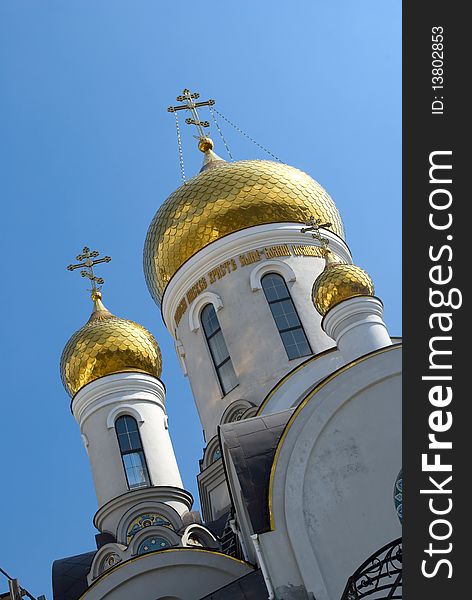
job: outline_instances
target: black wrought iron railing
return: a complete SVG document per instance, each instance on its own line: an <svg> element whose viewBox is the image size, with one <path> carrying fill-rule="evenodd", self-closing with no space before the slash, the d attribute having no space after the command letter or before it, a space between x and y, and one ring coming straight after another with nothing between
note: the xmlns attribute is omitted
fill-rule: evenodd
<svg viewBox="0 0 472 600"><path fill-rule="evenodd" d="M369 600L402 600L402 538L398 538L385 546L379 550L366 560L348 580L346 587L340 600L357 600L365 598L369 598Z"/></svg>

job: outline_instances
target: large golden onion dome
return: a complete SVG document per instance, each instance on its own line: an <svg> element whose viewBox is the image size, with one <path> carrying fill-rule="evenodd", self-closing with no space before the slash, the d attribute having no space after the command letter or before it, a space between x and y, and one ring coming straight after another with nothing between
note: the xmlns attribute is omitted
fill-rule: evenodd
<svg viewBox="0 0 472 600"><path fill-rule="evenodd" d="M159 378L162 370L162 362L160 349L154 337L142 326L134 322L116 317L106 309L101 300L100 292L95 292L93 297L94 303L94 309L87 323L72 336L65 346L60 363L61 378L68 393L73 396L87 384L103 376L123 372L144 372Z"/></svg>
<svg viewBox="0 0 472 600"><path fill-rule="evenodd" d="M362 269L355 265L342 263L333 261L332 258L328 258L325 268L319 276L315 280L312 291L312 299L315 307L319 314L323 316L333 307L343 301L358 296L370 296L374 295L374 285L369 275ZM328 257L332 257L329 252Z"/></svg>
<svg viewBox="0 0 472 600"><path fill-rule="evenodd" d="M212 143L200 148L206 154L202 171L171 194L158 211L149 227L144 250L144 271L149 290L156 302L160 303L166 286L177 271L189 258L209 244L227 235L252 226L277 222L304 223L311 217L332 223L330 230L343 238L344 234L342 221L334 202L323 188L307 174L293 167L280 163L263 160L249 160L227 163L212 153Z"/></svg>

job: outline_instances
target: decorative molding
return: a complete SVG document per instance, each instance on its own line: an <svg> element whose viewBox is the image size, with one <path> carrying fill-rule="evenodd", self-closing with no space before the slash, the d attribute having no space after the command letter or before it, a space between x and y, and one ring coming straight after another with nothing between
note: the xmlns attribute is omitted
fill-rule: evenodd
<svg viewBox="0 0 472 600"><path fill-rule="evenodd" d="M216 538L208 529L201 525L197 524L190 524L184 531L181 538L181 543L183 547L194 547L198 544L194 544L190 541L192 537L196 538L200 545L204 548L218 549L220 545Z"/></svg>
<svg viewBox="0 0 472 600"><path fill-rule="evenodd" d="M100 531L108 531L104 524L116 511L121 512L125 516L130 510L133 511L138 508L137 504L144 503L146 507L150 508L152 504L160 502L164 504L170 502L181 505L183 513L190 510L193 504L193 498L190 493L181 488L166 486L150 486L130 491L114 498L99 508L94 517L93 522L96 528ZM159 512L164 511L161 507ZM121 524L123 517L120 517ZM111 530L110 533L115 534Z"/></svg>
<svg viewBox="0 0 472 600"><path fill-rule="evenodd" d="M114 408L108 413L107 420L107 428L112 430L115 426L116 419L121 416L128 415L133 416L140 425L146 421L140 411L130 404L121 404Z"/></svg>
<svg viewBox="0 0 472 600"><path fill-rule="evenodd" d="M295 244L319 246L314 239L301 232L302 223L272 223L248 228L223 237L205 247L183 264L171 279L164 292L161 309L164 322L171 335L176 336L174 317L178 304L189 288L198 280L220 264L240 254L263 247L281 244ZM329 241L329 246L332 252L343 261L351 264L352 258L348 245L339 237L328 230L323 230L323 234ZM302 261L308 257L300 257Z"/></svg>
<svg viewBox="0 0 472 600"><path fill-rule="evenodd" d="M202 471L204 470L212 464L219 459L213 459L214 454L217 449L219 449L219 440L216 434L208 443L204 451L204 454L202 462Z"/></svg>
<svg viewBox="0 0 472 600"><path fill-rule="evenodd" d="M186 573L191 566L198 575L200 565L205 570L211 569L215 572L215 576L224 577L225 584L240 578L244 575L254 571L254 566L246 562L218 551L192 547L177 547L132 557L119 563L90 584L89 588L82 594L78 600L84 600L90 598L98 600L108 595L113 596L130 578L135 577L137 570L144 577L151 573L159 572L169 581L169 574ZM179 597L184 597L188 584L187 580L172 579L174 591ZM209 584L206 589L201 592L207 594L213 590ZM197 584L202 585L201 578ZM139 560L139 567L135 566ZM113 577L108 576L113 572Z"/></svg>
<svg viewBox="0 0 472 600"><path fill-rule="evenodd" d="M164 519L168 520L174 530L176 531L182 528L182 519L178 512L171 506L163 501L149 499L131 506L122 516L118 524L116 534L117 539L124 543L128 543L129 528L133 521L139 517L146 514L151 514L158 515Z"/></svg>
<svg viewBox="0 0 472 600"><path fill-rule="evenodd" d="M231 403L224 411L220 421L220 425L236 421L246 416L246 413L252 408L256 408L254 404L247 400L243 399L239 399Z"/></svg>
<svg viewBox="0 0 472 600"><path fill-rule="evenodd" d="M159 379L143 373L119 373L105 376L92 382L80 390L73 399L71 409L76 420L82 427L85 420L98 410L106 406L127 401L129 403L135 401L157 404L165 412L164 402L165 398L165 389L163 384Z"/></svg>
<svg viewBox="0 0 472 600"><path fill-rule="evenodd" d="M353 329L361 326L369 320L383 326L386 329L383 319L383 305L380 299L375 296L358 296L346 299L332 307L323 318L322 323L322 327L327 334L339 344L340 338Z"/></svg>
<svg viewBox="0 0 472 600"><path fill-rule="evenodd" d="M223 307L223 303L219 295L212 292L204 292L195 299L190 305L188 317L190 330L196 332L200 326L200 311L208 304L212 304L217 312Z"/></svg>
<svg viewBox="0 0 472 600"><path fill-rule="evenodd" d="M264 275L271 272L279 273L287 283L292 282L296 280L296 275L292 268L284 261L271 259L273 260L266 260L256 266L250 273L250 285L253 292L260 291L262 288L261 280Z"/></svg>
<svg viewBox="0 0 472 600"><path fill-rule="evenodd" d="M112 568L117 564L128 559L125 545L113 542L104 545L98 550L93 559L87 578L89 585L103 573ZM115 562L107 566L103 565L104 560L110 555L116 556Z"/></svg>

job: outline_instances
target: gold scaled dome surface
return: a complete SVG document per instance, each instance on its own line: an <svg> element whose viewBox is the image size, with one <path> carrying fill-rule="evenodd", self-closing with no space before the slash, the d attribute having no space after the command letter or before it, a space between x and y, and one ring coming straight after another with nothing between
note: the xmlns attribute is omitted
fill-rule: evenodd
<svg viewBox="0 0 472 600"><path fill-rule="evenodd" d="M332 263L327 265L323 271L317 278L313 286L312 295L313 302L318 313L324 316L329 310L342 301L353 297L366 295L370 296L374 295L374 285L369 275L362 269L355 265L339 263Z"/></svg>
<svg viewBox="0 0 472 600"><path fill-rule="evenodd" d="M116 373L138 371L143 372L159 378L162 370L162 361L160 349L152 334L140 325L134 322L116 317L106 309L98 298L95 302L94 310L88 322L72 336L65 346L60 363L61 378L68 393L73 396L85 385L103 376Z"/></svg>
<svg viewBox="0 0 472 600"><path fill-rule="evenodd" d="M332 224L330 230L343 238L344 232L342 221L334 202L323 188L306 173L285 164L262 160L248 160L231 163L216 161L212 168L206 169L171 194L157 212L149 228L144 249L144 269L148 288L155 301L159 304L166 286L177 271L189 258L209 244L227 235L252 226L280 222L306 223L311 216Z"/></svg>

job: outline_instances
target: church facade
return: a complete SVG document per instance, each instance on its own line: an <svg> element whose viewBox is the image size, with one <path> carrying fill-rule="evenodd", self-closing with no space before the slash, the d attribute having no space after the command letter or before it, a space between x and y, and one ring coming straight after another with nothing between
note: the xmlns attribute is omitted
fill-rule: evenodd
<svg viewBox="0 0 472 600"><path fill-rule="evenodd" d="M69 339L61 358L61 374L90 462L98 503L94 524L98 530L96 551L55 561L53 568L54 600L202 600L206 599L351 600L358 598L401 598L401 341L390 337L383 319L383 305L368 274L353 263L338 210L327 192L312 177L286 164L261 160L225 162L213 152L213 142L201 133L198 146L204 156L202 171L180 187L162 204L150 226L145 243L144 268L146 282L173 339L183 373L188 378L206 439L198 477L201 513L193 511L193 498L183 487L167 421L160 349L152 335L139 324L116 317L104 306L93 267L102 260L86 247L71 270L81 267L92 281L93 310L89 321ZM196 108L191 95L184 91L185 108Z"/></svg>

